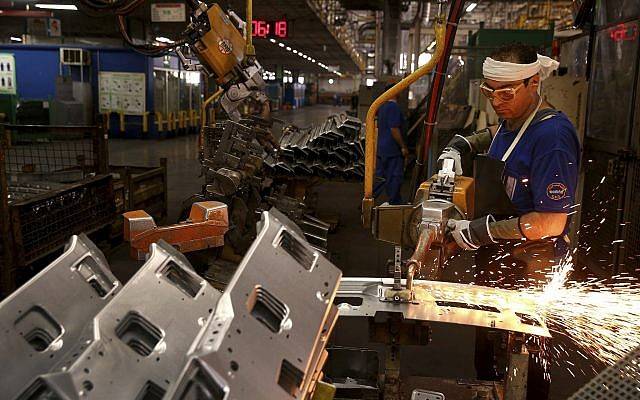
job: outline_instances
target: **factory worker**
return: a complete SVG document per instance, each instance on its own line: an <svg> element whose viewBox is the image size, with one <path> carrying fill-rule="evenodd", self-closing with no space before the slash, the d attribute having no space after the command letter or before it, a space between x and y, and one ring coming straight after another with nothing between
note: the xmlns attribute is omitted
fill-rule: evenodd
<svg viewBox="0 0 640 400"><path fill-rule="evenodd" d="M405 161L409 154L409 151L404 141L402 130L404 123L404 118L396 97L393 97L386 102L377 110L377 124L378 130L376 164L376 176L383 179L374 187L374 197L378 197L384 189L389 198L389 204L402 204L401 191ZM394 84L386 86L385 91L389 90Z"/></svg>
<svg viewBox="0 0 640 400"><path fill-rule="evenodd" d="M485 198L474 220L449 220L448 229L461 249L476 251L476 284L507 288L530 286L545 279L545 274L565 256L568 250L567 234L570 220L568 216L574 209L581 148L575 129L566 116L541 99L539 89L542 81L558 68L558 61L539 55L533 47L514 44L499 49L484 61L481 93L488 99L501 121L499 125L466 137L456 135L441 154L440 159L453 159L456 172L462 173L461 158L470 155L474 157L477 198ZM479 332L476 341L476 367L479 379L497 379L505 372L496 367L496 355L486 332ZM544 380L542 367L530 364L528 399L545 399L548 395L548 381Z"/></svg>

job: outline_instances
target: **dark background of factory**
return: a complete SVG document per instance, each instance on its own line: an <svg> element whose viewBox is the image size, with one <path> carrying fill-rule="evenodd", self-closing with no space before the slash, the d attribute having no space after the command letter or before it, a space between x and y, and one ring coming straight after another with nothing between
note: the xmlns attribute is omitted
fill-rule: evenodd
<svg viewBox="0 0 640 400"><path fill-rule="evenodd" d="M532 45L561 62L558 72L543 83L542 98L564 112L575 126L583 149L576 203L571 213L570 235L576 279L609 279L616 276L640 277L640 2L636 0L484 0L472 1L255 0L252 5L252 41L273 120L268 124L256 117L236 126L218 99L231 83L186 65L172 47L184 38L193 2L147 0L126 14L125 41L113 10L100 1L0 0L0 298L18 302L25 298L9 296L33 284L32 278L59 262L73 234L96 244L85 251L104 254L110 272L96 279L120 281L115 302L145 269L149 243L164 238L187 257L167 252L182 269L188 261L196 272L175 272L180 282L201 278L218 291L239 280L236 268L258 253L263 214L274 206L296 225L296 233L346 277L393 278L394 244L378 239L362 224L365 165L364 124L369 108L390 83L396 83L430 62L437 48L434 27L439 16L451 18L457 3L460 7L455 26L448 59L400 93L398 101L406 120L403 131L411 152L402 188L402 197L412 201L420 182L438 172L438 156L455 133L467 134L498 122L497 116L479 89L484 58L504 44L515 42ZM326 344L329 359L311 358L338 390L335 399L440 399L436 393L446 393L446 399L520 399L513 388L498 395L475 381L474 356L475 331L464 324L421 323L396 325L365 318L333 318L323 314L323 328L334 331ZM552 340L563 345L572 366L551 364L551 399L568 399L608 365L588 362L572 340L559 334ZM0 336L25 324L50 323L47 301L65 309L64 284L43 275L39 289L52 295L40 300L35 319L13 317L0 307ZM41 378L26 391L0 391L0 399L66 398L54 391L74 383ZM464 252L445 266L440 281L466 284L474 281L475 267L472 255ZM331 398L309 389L321 376L294 368L284 398ZM223 392L195 397L179 397L173 379L163 382L150 379L137 399L176 398L226 398ZM271 259L253 260L269 279L286 284L290 276ZM218 2L233 24L247 18L247 3L237 0ZM90 350L79 348L32 373L42 377L66 365L75 372L70 355ZM97 379L79 379L82 398L99 398ZM242 116L261 112L256 98L234 106ZM0 376L24 359L17 353L2 362ZM46 353L57 335L43 328L45 345L36 356ZM307 161L302 142L323 161ZM237 157L218 158L224 142ZM269 347L269 338L254 337L253 347ZM184 353L198 332L184 333ZM182 322L178 319L162 330L167 336ZM639 391L626 397L576 397L572 398L640 398ZM283 149L278 157L269 152L275 144ZM0 356L11 342L0 339ZM232 398L245 399L231 384ZM145 317L130 323L144 329ZM132 307L146 296L128 298ZM307 283L294 281L301 293ZM200 62L189 52L187 63ZM134 235L153 228L143 239ZM205 212L196 204L208 200ZM206 378L191 377L205 386ZM390 325L402 332L385 332ZM430 147L423 149L426 134Z"/></svg>

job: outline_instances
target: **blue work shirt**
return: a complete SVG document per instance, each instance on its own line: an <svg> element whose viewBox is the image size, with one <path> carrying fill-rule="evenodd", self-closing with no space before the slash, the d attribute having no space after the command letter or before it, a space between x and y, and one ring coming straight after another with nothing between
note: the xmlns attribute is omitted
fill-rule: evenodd
<svg viewBox="0 0 640 400"><path fill-rule="evenodd" d="M564 113L559 112L552 117L532 123L523 135L506 162L503 179L506 191L517 211L518 215L523 215L533 211L570 213L574 204L577 184L581 148L575 129ZM504 124L497 133L487 155L499 161L513 142L518 132L508 131Z"/></svg>
<svg viewBox="0 0 640 400"><path fill-rule="evenodd" d="M398 104L394 101L387 101L377 110L378 128L377 151L377 157L388 158L402 156L401 148L392 135L391 130L393 128L401 129L404 123L404 118Z"/></svg>

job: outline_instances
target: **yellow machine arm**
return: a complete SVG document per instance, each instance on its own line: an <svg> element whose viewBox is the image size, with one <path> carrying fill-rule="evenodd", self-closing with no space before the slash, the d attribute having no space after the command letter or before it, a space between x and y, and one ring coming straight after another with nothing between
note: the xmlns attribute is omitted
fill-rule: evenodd
<svg viewBox="0 0 640 400"><path fill-rule="evenodd" d="M375 121L376 114L380 106L407 88L421 77L432 71L439 61L444 51L444 40L446 30L444 20L438 17L434 27L436 39L435 53L429 62L406 77L376 99L368 110L366 118L365 161L364 192L364 197L362 201L362 221L364 226L370 228L374 201L373 196L373 185L376 166L377 132Z"/></svg>

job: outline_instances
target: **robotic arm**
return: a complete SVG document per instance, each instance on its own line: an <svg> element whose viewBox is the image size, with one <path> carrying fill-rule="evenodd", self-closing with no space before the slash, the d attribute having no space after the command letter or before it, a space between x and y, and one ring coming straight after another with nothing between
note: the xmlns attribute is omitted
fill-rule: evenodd
<svg viewBox="0 0 640 400"><path fill-rule="evenodd" d="M242 101L250 97L264 104L268 102L268 97L264 94L265 84L262 78L262 68L253 54L249 54L247 50L250 45L250 40L245 40L246 36L251 34L247 24L231 11L228 16L216 2L209 5L198 0L186 0L191 10L190 21L181 38L172 44L156 43L140 44L132 40L127 33L126 16L143 4L145 0L122 0L114 2L107 0L79 0L80 5L97 12L111 11L116 14L120 31L125 41L135 50L150 56L163 56L174 50L186 70L203 72L207 77L213 77L224 92L220 102L230 118L236 121L240 119L239 107ZM184 54L188 52L198 57L199 63L195 63Z"/></svg>

